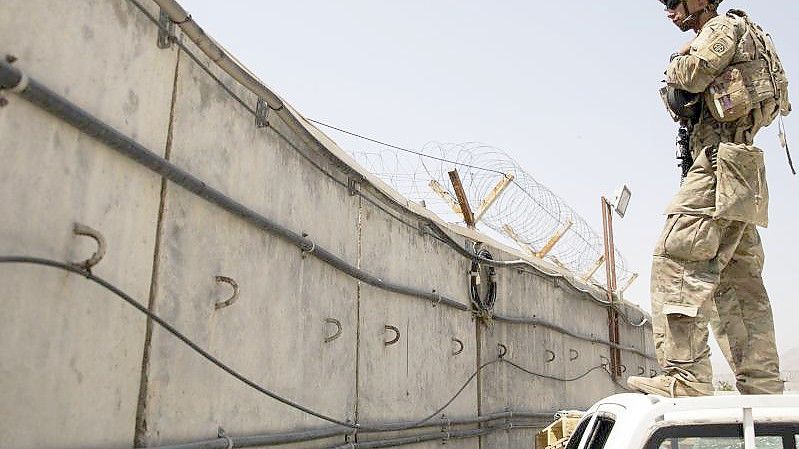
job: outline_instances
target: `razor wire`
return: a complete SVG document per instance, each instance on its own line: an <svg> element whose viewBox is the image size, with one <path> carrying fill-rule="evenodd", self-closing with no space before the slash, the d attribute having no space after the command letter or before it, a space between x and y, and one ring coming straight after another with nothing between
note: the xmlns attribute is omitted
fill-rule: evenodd
<svg viewBox="0 0 799 449"><path fill-rule="evenodd" d="M476 214L485 200L495 196L494 202L487 208L476 224L478 230L495 239L566 269L579 279L605 287L607 283L604 265L604 239L566 202L538 181L507 153L495 147L473 142L456 144L432 142L424 145L420 151L411 151L360 136L316 122L327 127L349 154L368 171L377 176L407 198L434 212L446 222L464 224L464 219L454 204L456 196L448 173L456 168L472 211ZM623 287L634 279L635 274L629 269L623 255L615 249L617 285ZM497 195L496 189L503 184L504 178L507 186ZM546 247L560 234L560 238L550 249Z"/></svg>

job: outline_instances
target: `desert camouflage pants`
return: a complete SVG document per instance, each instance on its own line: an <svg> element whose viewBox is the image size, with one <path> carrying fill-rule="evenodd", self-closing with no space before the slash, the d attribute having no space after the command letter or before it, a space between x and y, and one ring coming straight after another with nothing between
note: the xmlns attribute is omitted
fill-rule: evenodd
<svg viewBox="0 0 799 449"><path fill-rule="evenodd" d="M688 384L712 382L712 370L709 358L708 327L710 323L724 354L736 376L738 390L743 394L781 394L784 385L779 376L779 362L776 348L771 307L762 280L763 252L756 226L744 222L716 219L701 215L674 214L670 216L655 250L651 284L654 340L657 358L664 371Z"/></svg>

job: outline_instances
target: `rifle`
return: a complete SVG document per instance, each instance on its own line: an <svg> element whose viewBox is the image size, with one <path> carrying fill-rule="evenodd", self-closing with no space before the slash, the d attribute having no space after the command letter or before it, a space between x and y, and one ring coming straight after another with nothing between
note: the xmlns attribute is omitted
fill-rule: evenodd
<svg viewBox="0 0 799 449"><path fill-rule="evenodd" d="M690 124L682 124L677 133L676 146L677 149L676 158L680 161L677 166L681 169L681 183L687 175L694 161L690 149L690 137L692 125Z"/></svg>

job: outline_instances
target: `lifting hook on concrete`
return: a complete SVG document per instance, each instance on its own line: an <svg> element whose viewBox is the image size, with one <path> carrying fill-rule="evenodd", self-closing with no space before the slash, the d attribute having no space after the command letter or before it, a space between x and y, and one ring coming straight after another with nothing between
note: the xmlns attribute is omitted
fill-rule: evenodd
<svg viewBox="0 0 799 449"><path fill-rule="evenodd" d="M644 375L645 372L645 368L641 366L639 366L639 373L638 371L637 375L640 376Z"/></svg>
<svg viewBox="0 0 799 449"><path fill-rule="evenodd" d="M75 263L73 264L84 269L89 272L93 266L97 265L103 258L106 252L106 242L102 234L98 231L88 226L78 223L74 223L73 232L76 235L81 235L91 237L97 244L97 249L93 255L88 259L84 261Z"/></svg>
<svg viewBox="0 0 799 449"><path fill-rule="evenodd" d="M626 365L622 364L620 364L621 372L622 374L626 373L627 369Z"/></svg>
<svg viewBox="0 0 799 449"><path fill-rule="evenodd" d="M231 305L237 300L239 292L239 286L232 278L224 276L218 275L214 277L217 283L226 283L230 285L233 289L232 295L229 299L215 303L215 309L217 310Z"/></svg>
<svg viewBox="0 0 799 449"><path fill-rule="evenodd" d="M392 345L398 342L400 338L400 332L398 328L394 326L389 325L385 325L384 328L393 332L394 332L395 336L391 340L385 341L384 340L384 345L387 346Z"/></svg>
<svg viewBox="0 0 799 449"><path fill-rule="evenodd" d="M599 355L602 363L601 367L608 369L609 367L610 361L607 357Z"/></svg>
<svg viewBox="0 0 799 449"><path fill-rule="evenodd" d="M462 353L464 349L464 345L462 341L454 337L450 340L458 345L458 349L452 351L452 356L456 356Z"/></svg>
<svg viewBox="0 0 799 449"><path fill-rule="evenodd" d="M336 339L341 335L342 331L342 326L339 320L337 320L333 318L326 318L324 322L335 325L337 329L335 333L331 336L326 337L324 340L325 344L331 342Z"/></svg>
<svg viewBox="0 0 799 449"><path fill-rule="evenodd" d="M654 377L657 373L658 372L654 369L650 369L650 377Z"/></svg>
<svg viewBox="0 0 799 449"><path fill-rule="evenodd" d="M547 355L546 363L549 363L554 361L556 357L556 355L553 351L549 350L545 350L545 351Z"/></svg>
<svg viewBox="0 0 799 449"><path fill-rule="evenodd" d="M226 445L227 443L226 449L233 449L234 445L234 443L231 437L227 435L225 429L220 426L218 428L218 438L227 440L226 441Z"/></svg>
<svg viewBox="0 0 799 449"><path fill-rule="evenodd" d="M570 353L569 361L574 361L578 359L579 357L579 352L575 349L570 349L569 353Z"/></svg>
<svg viewBox="0 0 799 449"><path fill-rule="evenodd" d="M499 351L498 358L500 359L504 357L508 352L508 348L506 345L499 343L497 346Z"/></svg>

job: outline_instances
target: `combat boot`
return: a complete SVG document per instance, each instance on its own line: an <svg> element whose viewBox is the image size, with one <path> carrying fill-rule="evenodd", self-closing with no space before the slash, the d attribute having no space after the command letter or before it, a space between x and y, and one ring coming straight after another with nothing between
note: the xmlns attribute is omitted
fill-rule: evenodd
<svg viewBox="0 0 799 449"><path fill-rule="evenodd" d="M627 383L629 387L640 392L674 398L679 397L708 396L714 395L714 389L711 383L695 382L687 382L668 375L660 375L653 377L644 377L632 376L627 379Z"/></svg>

